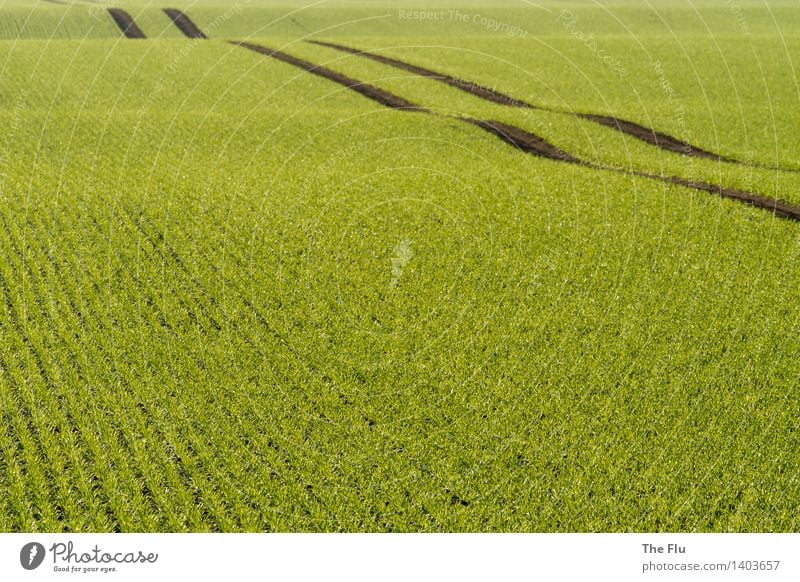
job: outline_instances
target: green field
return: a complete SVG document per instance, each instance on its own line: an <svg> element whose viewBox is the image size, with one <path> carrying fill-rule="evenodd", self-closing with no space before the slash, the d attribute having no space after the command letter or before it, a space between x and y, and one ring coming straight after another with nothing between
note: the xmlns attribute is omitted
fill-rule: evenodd
<svg viewBox="0 0 800 582"><path fill-rule="evenodd" d="M800 222L726 197L657 179L661 176L735 189L800 208L800 14L794 1L482 2L392 3L381 0L106 2L0 0L0 455L0 531L614 531L800 531ZM330 69L426 108L428 112L393 109L317 74L228 41L255 43ZM448 74L535 105L525 108L490 102L452 85L308 41L328 41ZM577 115L611 115L675 137L726 160L673 153ZM511 124L584 161L573 164L522 151L464 118ZM181 9L209 39L188 39L161 9ZM147 38L126 39L106 8L126 10Z"/></svg>

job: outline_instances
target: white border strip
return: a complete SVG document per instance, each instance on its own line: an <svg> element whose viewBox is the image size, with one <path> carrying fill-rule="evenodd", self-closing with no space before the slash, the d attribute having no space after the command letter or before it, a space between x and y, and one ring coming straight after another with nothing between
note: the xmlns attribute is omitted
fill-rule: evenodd
<svg viewBox="0 0 800 582"><path fill-rule="evenodd" d="M0 534L0 581L94 580L123 581L226 580L405 581L416 580L458 581L519 580L743 580L800 581L800 534L191 534Z"/></svg>

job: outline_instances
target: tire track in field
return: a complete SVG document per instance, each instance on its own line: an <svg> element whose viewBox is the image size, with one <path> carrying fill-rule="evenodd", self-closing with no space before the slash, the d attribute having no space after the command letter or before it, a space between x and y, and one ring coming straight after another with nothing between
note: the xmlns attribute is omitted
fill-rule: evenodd
<svg viewBox="0 0 800 582"><path fill-rule="evenodd" d="M170 17L177 28L186 36L193 39L208 39L207 35L184 13L178 9L170 8L164 8L162 11Z"/></svg>
<svg viewBox="0 0 800 582"><path fill-rule="evenodd" d="M423 111L427 110L387 91L374 86L351 78L320 65L316 65L312 63L285 53L252 43L244 42L228 41L233 45L243 47L261 54L266 55L286 63L300 68L308 72L332 81L361 94L390 108Z"/></svg>
<svg viewBox="0 0 800 582"><path fill-rule="evenodd" d="M387 65L442 82L450 86L466 92L485 100L504 105L515 107L535 109L542 109L525 102L473 82L437 72L392 58L377 54L362 51L342 45L321 41L311 40L307 42L365 58Z"/></svg>
<svg viewBox="0 0 800 582"><path fill-rule="evenodd" d="M773 212L776 216L800 222L800 207L778 199L772 199L753 193L706 182L690 180L676 176L665 176L642 171L628 170L586 161L569 154L542 138L518 127L503 122L439 114L411 103L389 92L345 76L326 68L266 47L249 43L228 41L235 45L250 49L303 69L340 84L388 107L423 112L432 115L461 121L483 129L524 152L552 160L630 176L642 177L705 192L714 194Z"/></svg>
<svg viewBox="0 0 800 582"><path fill-rule="evenodd" d="M461 118L465 121L495 135L510 144L525 152L554 160L567 162L582 165L591 165L569 154L538 136L511 125L495 121L487 121L471 118Z"/></svg>
<svg viewBox="0 0 800 582"><path fill-rule="evenodd" d="M117 8L108 8L107 11L125 36L131 39L142 39L146 38L142 30L138 26L130 15L124 10Z"/></svg>
<svg viewBox="0 0 800 582"><path fill-rule="evenodd" d="M611 116L607 116L585 113L576 113L577 117L588 120L636 138L667 151L691 157L707 159L748 166L762 167L741 161L705 150L669 135L641 125L634 122Z"/></svg>
<svg viewBox="0 0 800 582"><path fill-rule="evenodd" d="M525 152L553 160L626 175L646 178L705 192L715 194L721 197L736 200L752 206L770 211L780 217L800 222L800 207L778 199L773 199L749 192L706 182L690 180L676 176L667 176L640 171L623 169L589 162L579 159L548 143L542 138L517 127L499 121L487 121L465 118L464 120L486 130L508 143Z"/></svg>
<svg viewBox="0 0 800 582"><path fill-rule="evenodd" d="M797 172L793 169L773 167L755 163L747 162L708 151L685 141L634 122L614 116L589 113L577 113L557 108L531 104L473 82L408 63L401 60L352 48L344 45L322 41L312 40L308 42L371 60L438 81L488 101L504 105L566 115L571 115L612 129L664 150L690 157L706 159L765 169Z"/></svg>

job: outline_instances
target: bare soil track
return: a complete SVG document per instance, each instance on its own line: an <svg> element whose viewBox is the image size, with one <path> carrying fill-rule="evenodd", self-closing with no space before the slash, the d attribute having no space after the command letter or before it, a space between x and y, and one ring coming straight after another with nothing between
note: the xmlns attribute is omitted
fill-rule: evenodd
<svg viewBox="0 0 800 582"><path fill-rule="evenodd" d="M107 10L109 14L125 36L131 39L142 39L146 38L142 30L137 25L131 16L124 10L116 8L108 8Z"/></svg>
<svg viewBox="0 0 800 582"><path fill-rule="evenodd" d="M564 151L542 138L510 124L465 117L445 116L446 117L468 123L484 130L526 153L556 161L569 163L599 170L646 178L677 185L718 195L770 211L783 218L800 221L800 206L795 206L783 201L771 199L752 193L703 182L693 181L675 176L666 176L637 171L633 171L587 162ZM240 46L271 57L342 85L386 106L392 108L425 112L432 115L438 115L437 113L413 104L396 95L338 73L327 68L276 50L252 43L229 41L233 45Z"/></svg>
<svg viewBox="0 0 800 582"><path fill-rule="evenodd" d="M769 169L780 169L757 164L750 164L705 150L682 140L631 121L616 117L589 113L576 113L571 111L531 104L499 92L479 84L411 64L397 59L363 51L335 43L312 40L308 42L365 58L422 76L436 80L488 101L504 105L568 115L573 115L615 130L667 151L691 157L701 158ZM784 171L795 171L790 168Z"/></svg>
<svg viewBox="0 0 800 582"><path fill-rule="evenodd" d="M501 139L525 152L550 159L584 165L588 165L579 159L574 157L540 137L523 130L515 126L496 121L487 121L470 118L464 118L463 120L479 127L495 135Z"/></svg>
<svg viewBox="0 0 800 582"><path fill-rule="evenodd" d="M500 122L464 118L463 120L473 124L497 136L501 139L525 152L550 159L617 173L633 175L715 194L721 197L733 199L756 207L768 210L783 218L800 221L800 208L780 200L771 199L752 193L705 182L690 180L675 176L666 176L644 172L632 171L586 162L567 153L540 137L514 126Z"/></svg>
<svg viewBox="0 0 800 582"><path fill-rule="evenodd" d="M514 126L500 122L463 118L463 120L479 127L497 136L501 139L525 152L553 160L565 162L601 170L642 177L706 192L714 194L724 198L728 198L770 211L783 218L800 221L800 206L794 206L784 201L772 199L748 192L705 182L690 180L675 176L666 176L644 172L626 170L619 168L586 162L567 153L540 137Z"/></svg>
<svg viewBox="0 0 800 582"><path fill-rule="evenodd" d="M577 113L577 117L598 123L634 137L662 149L688 156L737 163L738 161L702 149L689 143L633 122L611 116L582 113Z"/></svg>
<svg viewBox="0 0 800 582"><path fill-rule="evenodd" d="M421 111L425 109L400 97L371 85L351 78L327 68L266 47L246 42L238 42L230 41L231 43L271 57L281 61L298 67L308 72L322 77L344 86L365 96L385 106L392 108Z"/></svg>
<svg viewBox="0 0 800 582"><path fill-rule="evenodd" d="M699 181L693 181L674 176L662 176L640 172L634 172L634 175L650 178L714 194L724 198L729 198L772 212L777 216L796 221L800 221L800 207L778 199L771 199L748 192Z"/></svg>
<svg viewBox="0 0 800 582"><path fill-rule="evenodd" d="M208 38L195 24L186 14L179 10L171 8L164 8L163 12L168 15L176 26L178 28L189 38L198 39L206 39Z"/></svg>
<svg viewBox="0 0 800 582"><path fill-rule="evenodd" d="M487 87L455 77L410 64L399 60L376 54L365 52L338 44L312 40L308 42L366 58L422 76L434 79L461 90L486 100L505 105L517 107L532 108L533 106Z"/></svg>

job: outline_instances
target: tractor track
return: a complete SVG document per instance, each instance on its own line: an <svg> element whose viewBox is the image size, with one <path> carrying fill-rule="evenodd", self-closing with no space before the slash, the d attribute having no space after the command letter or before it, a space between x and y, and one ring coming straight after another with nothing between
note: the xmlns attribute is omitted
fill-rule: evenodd
<svg viewBox="0 0 800 582"><path fill-rule="evenodd" d="M146 38L142 30L138 26L130 15L124 10L117 8L108 8L107 11L124 35L126 37L130 39L142 39Z"/></svg>
<svg viewBox="0 0 800 582"><path fill-rule="evenodd" d="M400 97L374 86L351 78L320 65L317 65L282 52L248 42L228 41L233 45L240 46L297 67L346 87L361 94L370 99L390 108L423 111L427 110Z"/></svg>
<svg viewBox="0 0 800 582"><path fill-rule="evenodd" d="M462 118L467 122L482 128L524 152L557 161L565 162L599 170L651 179L713 194L738 201L759 208L767 210L783 218L800 221L800 207L781 200L773 199L749 192L706 182L691 180L675 176L667 176L640 171L633 171L584 161L569 154L540 137L514 126L496 121L487 121L468 118Z"/></svg>
<svg viewBox="0 0 800 582"><path fill-rule="evenodd" d="M574 116L604 126L664 150L689 157L713 160L754 168L792 172L800 172L800 170L744 161L714 153L667 134L628 120L623 119L615 116L576 112L528 103L471 81L445 74L389 57L330 42L311 40L307 42L371 60L441 82L487 101L508 106L531 109L551 113Z"/></svg>
<svg viewBox="0 0 800 582"><path fill-rule="evenodd" d="M529 108L537 108L529 104L484 86L455 77L437 72L392 58L372 53L365 52L342 45L320 41L311 40L310 43L331 48L354 55L359 56L442 82L448 85L495 103L516 107Z"/></svg>
<svg viewBox="0 0 800 582"><path fill-rule="evenodd" d="M632 172L633 175L654 179L717 195L721 197L735 200L773 213L777 216L795 221L800 221L800 207L779 199L773 199L749 192L700 181L695 181L675 176L664 176L642 172ZM622 172L620 170L614 169L614 171Z"/></svg>
<svg viewBox="0 0 800 582"><path fill-rule="evenodd" d="M554 160L567 162L580 165L591 165L567 153L540 137L514 126L498 121L488 121L471 118L460 118L464 121L495 135L504 141L527 153Z"/></svg>
<svg viewBox="0 0 800 582"><path fill-rule="evenodd" d="M458 120L480 128L523 152L555 161L631 176L641 177L709 193L741 202L762 209L767 210L782 218L800 221L800 207L781 200L773 199L749 192L700 181L695 181L675 176L667 176L640 171L630 170L588 162L565 152L545 139L513 125L498 121L442 115L416 105L389 92L351 78L305 60L253 43L228 41L233 45L240 46L277 59L281 61L340 84L390 108L423 112L436 116Z"/></svg>
<svg viewBox="0 0 800 582"><path fill-rule="evenodd" d="M194 39L206 39L208 38L204 32L183 12L177 9L171 8L164 8L163 11L167 16L169 16L175 25L186 37Z"/></svg>
<svg viewBox="0 0 800 582"><path fill-rule="evenodd" d="M687 142L630 121L611 116L583 113L577 113L577 117L588 120L621 132L667 151L693 157L739 164L743 164L743 162L702 149Z"/></svg>

